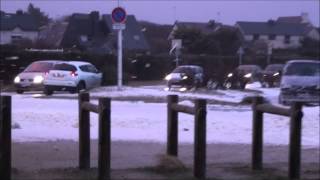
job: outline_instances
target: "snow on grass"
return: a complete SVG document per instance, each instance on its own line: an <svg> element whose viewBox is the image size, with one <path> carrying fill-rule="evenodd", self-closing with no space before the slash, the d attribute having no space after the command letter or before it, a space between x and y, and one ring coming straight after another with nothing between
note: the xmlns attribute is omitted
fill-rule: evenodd
<svg viewBox="0 0 320 180"><path fill-rule="evenodd" d="M20 125L21 129L13 129L13 141L43 141L65 139L78 140L78 101L75 99L54 99L36 98L30 95L13 95L13 121ZM112 115L111 119L112 133L112 140L127 140L161 142L166 143L167 117L166 103L123 102L112 101ZM252 112L250 106L233 106L209 105L207 108L207 141L210 143L242 143L251 144ZM289 136L289 118L266 114L264 124L264 142L268 144L273 144L277 145L284 144L288 144ZM302 136L302 143L304 147L319 147L319 107L304 107L303 127ZM194 123L193 116L185 114L179 113L179 142L189 143L193 143ZM91 138L97 139L98 134L98 118L96 114L91 113ZM191 101L183 101L182 103L188 105L192 105ZM92 102L97 103L97 101Z"/></svg>

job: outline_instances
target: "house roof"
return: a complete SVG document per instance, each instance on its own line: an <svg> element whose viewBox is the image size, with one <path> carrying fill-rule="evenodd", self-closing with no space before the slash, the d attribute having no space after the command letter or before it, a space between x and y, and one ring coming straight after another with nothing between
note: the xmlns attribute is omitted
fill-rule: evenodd
<svg viewBox="0 0 320 180"><path fill-rule="evenodd" d="M277 22L281 22L292 23L301 23L303 22L303 18L300 16L290 16L286 17L279 17L277 20Z"/></svg>
<svg viewBox="0 0 320 180"><path fill-rule="evenodd" d="M123 48L129 50L149 50L149 45L144 35L141 30L142 29L136 19L134 15L127 15L125 26L127 27L123 30L123 39L124 43L123 44ZM116 36L116 32L112 27L112 22L111 15L109 14L104 14L102 18L110 30L111 31L113 32L112 35ZM115 40L116 40L116 38L112 38Z"/></svg>
<svg viewBox="0 0 320 180"><path fill-rule="evenodd" d="M262 22L244 22L240 21L242 22L237 22L237 24L240 28L243 33L246 34L253 34L272 35L284 35L299 36L304 36L308 29L306 24L288 23L278 22L274 21Z"/></svg>
<svg viewBox="0 0 320 180"><path fill-rule="evenodd" d="M37 22L35 18L32 15L20 13L15 14L7 13L1 13L0 18L0 30L3 31L10 31L15 29L16 28L20 28L21 30L28 31L38 31L39 27L39 22Z"/></svg>
<svg viewBox="0 0 320 180"><path fill-rule="evenodd" d="M102 22L99 18L99 13L97 12L92 12L89 14L84 14L76 13L71 16L70 20L62 39L61 44L62 47L73 47L74 45L78 45L82 43L81 40L81 36L85 36L89 39L92 39L98 37L102 38L106 38L109 30L103 26Z"/></svg>
<svg viewBox="0 0 320 180"><path fill-rule="evenodd" d="M218 23L212 20L211 20L208 22L203 23L199 22L184 22L176 21L176 23L175 23L178 27L179 28L196 29L200 30L201 32L205 34L209 34L213 32L215 32L216 29L222 26L222 24L220 23Z"/></svg>

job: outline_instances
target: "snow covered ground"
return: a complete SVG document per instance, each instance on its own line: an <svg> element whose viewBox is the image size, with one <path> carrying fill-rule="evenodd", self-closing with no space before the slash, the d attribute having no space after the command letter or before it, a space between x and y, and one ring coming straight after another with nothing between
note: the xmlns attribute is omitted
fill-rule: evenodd
<svg viewBox="0 0 320 180"><path fill-rule="evenodd" d="M63 139L78 140L78 102L76 98L60 98L62 97L75 97L78 95L56 93L52 98L43 98L43 95L31 93L20 95L10 93L13 98L13 121L21 127L13 130L13 140L18 142L31 141L45 141ZM166 131L167 127L166 112L166 103L146 103L142 101L112 101L112 140L132 140L137 141L166 142ZM251 107L246 105L231 106L210 104L207 108L207 141L210 143L240 143L251 144L252 122L252 114ZM249 88L256 90L254 91L219 90L205 93L201 91L179 93L175 92L181 96L221 100L232 102L239 102L246 96L257 94L258 91L273 103L276 103L279 89L275 88L267 89L252 84ZM288 144L289 136L289 118L285 117L266 114L264 124L264 143L278 145ZM92 96L107 96L111 97L128 96L140 96L163 97L174 92L168 92L163 90L164 86L146 86L144 87L126 87L121 91L117 91L115 87L102 87L91 91ZM319 107L303 107L304 114L303 121L302 144L304 148L319 146ZM189 143L193 143L194 123L193 116L185 114L179 114L179 142ZM97 138L98 123L96 114L91 113L91 134L92 138ZM180 103L193 105L191 101L184 101ZM93 102L98 103L95 99Z"/></svg>

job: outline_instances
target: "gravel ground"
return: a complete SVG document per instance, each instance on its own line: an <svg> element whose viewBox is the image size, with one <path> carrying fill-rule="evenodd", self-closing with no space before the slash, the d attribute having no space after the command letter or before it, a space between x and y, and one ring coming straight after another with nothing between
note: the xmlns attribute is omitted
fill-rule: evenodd
<svg viewBox="0 0 320 180"><path fill-rule="evenodd" d="M49 180L56 180L97 179L97 141L93 140L91 144L91 169L81 171L77 169L78 159L78 143L74 141L31 142L27 143L13 143L12 148L12 153L13 179L24 180L40 180L44 179ZM177 159L165 156L166 144L133 142L112 142L111 163L111 179L193 179L192 173L193 161L193 144L179 144L179 158ZM264 145L264 170L260 171L252 171L250 168L250 162L251 146L242 144L209 144L207 147L207 179L214 179L287 179L287 166L288 150L287 146L276 146ZM319 179L319 149L302 149L301 175L301 179Z"/></svg>

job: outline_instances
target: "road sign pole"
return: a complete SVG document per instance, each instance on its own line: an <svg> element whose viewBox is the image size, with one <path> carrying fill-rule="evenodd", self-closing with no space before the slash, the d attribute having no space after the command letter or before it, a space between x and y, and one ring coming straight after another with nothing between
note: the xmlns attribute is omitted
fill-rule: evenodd
<svg viewBox="0 0 320 180"><path fill-rule="evenodd" d="M122 31L120 28L118 31L118 90L121 90L122 88L122 63L123 65L122 60Z"/></svg>

